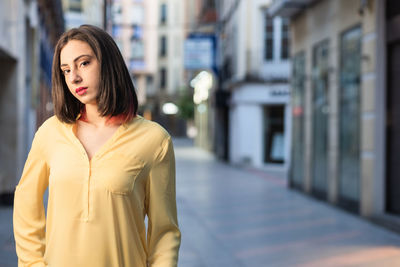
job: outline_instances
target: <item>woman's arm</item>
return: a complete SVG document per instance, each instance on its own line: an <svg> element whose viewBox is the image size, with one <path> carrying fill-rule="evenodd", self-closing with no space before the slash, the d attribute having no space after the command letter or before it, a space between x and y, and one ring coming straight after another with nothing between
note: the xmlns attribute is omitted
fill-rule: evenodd
<svg viewBox="0 0 400 267"><path fill-rule="evenodd" d="M148 247L148 262L149 266L154 267L158 266L163 267L173 267L177 266L179 248L181 235L178 227L176 201L175 176L175 159L171 137L167 137L164 141L160 151L151 169L146 191L147 191L146 202L147 206L148 222L147 247Z"/></svg>
<svg viewBox="0 0 400 267"><path fill-rule="evenodd" d="M48 180L49 170L44 156L43 145L40 140L37 133L33 141L20 181L15 190L13 222L14 224L14 233L16 244L16 248L18 259L18 266L46 266L43 258L45 250L45 212L43 202L43 195L48 185Z"/></svg>

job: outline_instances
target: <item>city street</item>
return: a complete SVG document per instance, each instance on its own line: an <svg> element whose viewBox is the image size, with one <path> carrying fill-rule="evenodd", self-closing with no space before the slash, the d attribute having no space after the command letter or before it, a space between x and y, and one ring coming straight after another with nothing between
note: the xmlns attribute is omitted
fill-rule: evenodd
<svg viewBox="0 0 400 267"><path fill-rule="evenodd" d="M177 176L177 197L182 240L179 267L230 267L247 266L251 267L272 266L335 266L400 266L400 236L351 214L287 188L285 179L277 174L272 174L254 170L241 169L219 162L206 152L189 146L183 146L182 140L176 140Z"/></svg>
<svg viewBox="0 0 400 267"><path fill-rule="evenodd" d="M177 201L182 238L179 265L181 267L297 266L400 266L400 235L394 233L334 207L287 188L285 179L278 172L269 173L253 169L239 168L220 162L207 152L192 146L188 140L174 139L177 164ZM12 209L4 207L0 209L0 267L17 267L12 232Z"/></svg>

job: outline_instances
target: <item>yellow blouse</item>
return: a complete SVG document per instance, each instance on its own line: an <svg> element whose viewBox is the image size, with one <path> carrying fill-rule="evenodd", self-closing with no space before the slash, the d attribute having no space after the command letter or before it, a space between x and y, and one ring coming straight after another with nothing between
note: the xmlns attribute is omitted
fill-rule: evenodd
<svg viewBox="0 0 400 267"><path fill-rule="evenodd" d="M180 244L180 232L178 227L175 191L175 161L171 137L161 126L138 115L133 120L120 126L114 134L98 151L90 161L84 148L74 133L74 124L61 123L56 117L49 118L37 131L20 180L15 192L14 209L14 232L19 266L84 267L135 267L158 266L162 267L177 266L178 252ZM43 204L43 193L49 188L47 216ZM147 234L145 220L146 214L148 219Z"/></svg>

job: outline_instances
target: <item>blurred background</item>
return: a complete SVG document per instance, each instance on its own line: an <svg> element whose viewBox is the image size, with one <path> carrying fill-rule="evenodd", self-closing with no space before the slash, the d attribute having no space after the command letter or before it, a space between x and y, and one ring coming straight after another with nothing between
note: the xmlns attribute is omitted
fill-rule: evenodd
<svg viewBox="0 0 400 267"><path fill-rule="evenodd" d="M392 0L50 0L0 0L0 7L0 239L0 266L16 266L12 229L12 213L13 191L19 180L35 131L54 112L51 97L51 66L55 43L64 31L82 24L92 24L104 29L114 38L124 57L137 91L141 115L164 126L174 138L177 160L177 199L183 238L179 266L400 266L400 62L400 1Z"/></svg>

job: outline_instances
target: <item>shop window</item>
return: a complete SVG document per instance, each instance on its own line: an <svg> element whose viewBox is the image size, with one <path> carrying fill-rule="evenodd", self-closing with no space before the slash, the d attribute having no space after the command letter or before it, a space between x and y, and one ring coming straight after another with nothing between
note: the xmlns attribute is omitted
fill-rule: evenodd
<svg viewBox="0 0 400 267"><path fill-rule="evenodd" d="M301 187L303 183L304 169L304 120L305 96L305 52L300 52L294 56L293 61L293 70L292 89L293 87L292 96L292 116L293 120L292 129L292 162L290 178L291 179L291 183L299 187Z"/></svg>
<svg viewBox="0 0 400 267"><path fill-rule="evenodd" d="M265 107L264 112L264 163L284 163L284 105L277 105L275 106L269 106Z"/></svg>
<svg viewBox="0 0 400 267"><path fill-rule="evenodd" d="M312 117L313 133L313 139L312 180L312 186L313 192L317 197L326 198L328 169L328 131L329 109L328 93L329 87L329 43L327 40L321 42L314 46L313 51L312 85L313 95Z"/></svg>
<svg viewBox="0 0 400 267"><path fill-rule="evenodd" d="M345 204L351 209L356 209L359 197L360 158L360 78L361 64L360 60L361 56L361 40L362 32L360 27L356 27L342 34L340 41L340 108L339 131L340 148L339 157L339 192L341 200Z"/></svg>

